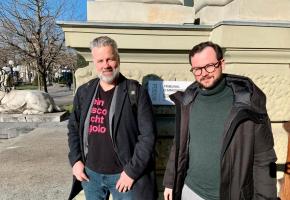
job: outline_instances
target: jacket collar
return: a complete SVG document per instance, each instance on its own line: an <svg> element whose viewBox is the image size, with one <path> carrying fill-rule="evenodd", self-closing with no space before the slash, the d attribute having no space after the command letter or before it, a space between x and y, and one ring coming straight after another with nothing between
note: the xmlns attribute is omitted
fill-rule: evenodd
<svg viewBox="0 0 290 200"><path fill-rule="evenodd" d="M113 126L113 136L116 132L118 123L119 123L120 118L122 110L124 105L125 99L127 92L127 86L126 82L127 79L120 73L118 80L118 89L116 98L117 102L117 106L115 106L114 116L113 117L114 121Z"/></svg>
<svg viewBox="0 0 290 200"><path fill-rule="evenodd" d="M82 114L87 114L88 111L89 113L89 107L90 109L91 102L94 97L95 92L97 87L99 83L99 79L97 78L91 80L82 86L86 87L85 88L85 90L84 94L85 94L87 98L83 98L82 101L85 101L81 103L84 105L85 105L84 111L86 111ZM82 119L85 119L85 117L84 115Z"/></svg>
<svg viewBox="0 0 290 200"><path fill-rule="evenodd" d="M246 108L255 112L263 114L267 113L266 108L266 97L264 93L254 84L252 80L246 77L235 75L227 75L225 76L227 85L231 87L233 91L234 95L234 105L235 107Z"/></svg>

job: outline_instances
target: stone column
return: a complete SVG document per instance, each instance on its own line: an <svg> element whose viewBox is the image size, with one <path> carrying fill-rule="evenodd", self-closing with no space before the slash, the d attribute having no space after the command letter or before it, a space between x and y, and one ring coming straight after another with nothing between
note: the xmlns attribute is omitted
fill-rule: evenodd
<svg viewBox="0 0 290 200"><path fill-rule="evenodd" d="M195 17L193 7L188 6L184 6L184 0L113 0L96 0L94 1L87 1L87 17L88 21L95 22L125 23L131 23L154 24L176 24L193 23Z"/></svg>
<svg viewBox="0 0 290 200"><path fill-rule="evenodd" d="M290 0L279 0L279 4L276 0L266 0L268 1L260 0L199 0L195 0L194 5L197 18L200 18L200 24L215 24L222 21L245 21L249 20L254 21L270 21L272 22L276 20L282 21L286 21L290 20L290 11L289 13L290 5Z"/></svg>

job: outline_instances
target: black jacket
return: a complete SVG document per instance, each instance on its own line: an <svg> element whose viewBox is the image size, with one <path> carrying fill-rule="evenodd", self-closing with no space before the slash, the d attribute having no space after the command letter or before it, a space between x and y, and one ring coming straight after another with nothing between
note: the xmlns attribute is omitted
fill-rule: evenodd
<svg viewBox="0 0 290 200"><path fill-rule="evenodd" d="M154 150L155 145L156 129L153 117L152 106L148 93L143 87L138 84L138 98L137 111L134 111L130 102L128 95L128 85L129 81L124 76L120 74L118 81L118 86L115 110L112 126L111 128L113 145L119 159L127 175L134 179L134 183L132 189L134 199L143 200L151 200L156 199L155 171ZM74 108L69 120L68 129L69 158L71 165L80 160L85 163L84 144L83 140L84 134L84 123L92 98L94 98L94 93L100 79L94 79L79 87L74 98ZM73 185L69 199L71 199L79 193L82 188L80 182L74 178Z"/></svg>
<svg viewBox="0 0 290 200"><path fill-rule="evenodd" d="M223 134L223 145L222 143L220 166L221 166L220 199L224 200L277 199L276 184L276 179L270 176L270 163L276 161L276 156L273 147L273 137L270 124L265 105L266 103L266 98L262 91L248 78L234 75L229 75L225 74L226 84L232 89L234 96L234 103L229 115L225 124L225 130ZM178 92L170 96L176 105L176 133L173 146L170 154L164 178L164 186L173 189L173 200L180 200L182 189L186 175L188 164L189 117L190 107L194 101L197 93L197 83L195 82L187 88L185 92Z"/></svg>

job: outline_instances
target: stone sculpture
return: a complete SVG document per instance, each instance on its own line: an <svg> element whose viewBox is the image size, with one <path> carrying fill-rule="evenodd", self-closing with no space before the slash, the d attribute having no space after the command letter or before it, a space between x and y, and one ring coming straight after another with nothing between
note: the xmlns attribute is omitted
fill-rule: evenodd
<svg viewBox="0 0 290 200"><path fill-rule="evenodd" d="M0 69L0 90L3 91L5 90L4 81L5 83L5 71L2 69Z"/></svg>
<svg viewBox="0 0 290 200"><path fill-rule="evenodd" d="M13 87L13 79L12 74L8 72L3 69L0 69L0 91L2 91L9 92Z"/></svg>
<svg viewBox="0 0 290 200"><path fill-rule="evenodd" d="M12 113L33 114L40 114L54 112L63 111L61 108L56 105L53 99L48 93L36 90L11 90L10 92L0 91L0 113Z"/></svg>

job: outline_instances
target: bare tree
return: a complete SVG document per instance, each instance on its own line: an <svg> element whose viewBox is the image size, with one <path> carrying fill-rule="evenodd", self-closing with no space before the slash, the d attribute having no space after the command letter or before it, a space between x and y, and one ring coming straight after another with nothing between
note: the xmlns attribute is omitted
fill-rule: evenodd
<svg viewBox="0 0 290 200"><path fill-rule="evenodd" d="M65 51L64 38L63 32L56 24L56 19L61 13L63 9L63 4L53 9L49 9L47 0L8 0L5 2L0 3L0 46L4 48L9 48L13 53L23 57L23 59L28 60L33 63L35 63L36 68L42 84L44 91L47 92L47 80L48 73L58 60L60 54Z"/></svg>
<svg viewBox="0 0 290 200"><path fill-rule="evenodd" d="M0 48L0 68L1 68L7 65L9 60L13 59L13 55L11 54L11 50L8 48Z"/></svg>
<svg viewBox="0 0 290 200"><path fill-rule="evenodd" d="M67 51L61 53L59 57L59 59L61 60L57 61L58 65L58 67L64 69L62 68L68 69L70 70L73 76L72 77L72 81L75 88L76 81L75 83L75 78L74 74L75 72L78 68L82 68L88 66L89 62L85 60L85 59L83 56L73 49L68 48Z"/></svg>

